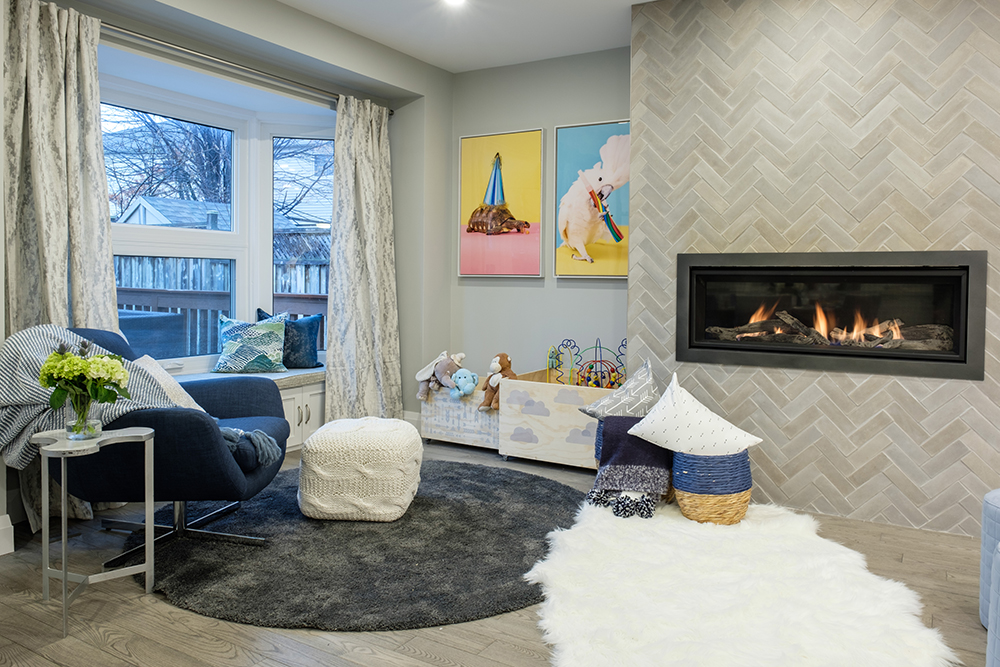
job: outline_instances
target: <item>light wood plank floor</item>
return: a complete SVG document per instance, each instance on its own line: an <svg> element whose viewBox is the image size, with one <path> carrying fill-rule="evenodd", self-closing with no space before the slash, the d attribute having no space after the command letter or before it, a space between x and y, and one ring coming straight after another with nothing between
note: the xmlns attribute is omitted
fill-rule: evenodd
<svg viewBox="0 0 1000 667"><path fill-rule="evenodd" d="M376 633L333 633L305 630L277 630L235 624L207 618L174 607L158 595L147 596L130 577L93 585L71 606L69 638L61 638L61 605L55 600L41 601L41 538L19 529L15 553L0 557L0 665L94 667L256 666L260 667L343 666L399 667L410 666L516 667L548 664L550 654L538 628L536 607L470 623L411 631ZM970 667L985 664L986 633L978 619L978 539L820 516L821 534L866 555L871 571L903 582L919 593L925 605L924 623L940 630L945 640ZM593 472L554 465L502 459L490 450L431 442L425 447L425 457L508 467L549 477L584 491L592 485ZM70 568L82 572L99 572L101 562L119 551L125 536L100 530L97 521L71 521ZM141 504L117 511L141 516ZM298 466L295 452L286 460L286 467Z"/></svg>

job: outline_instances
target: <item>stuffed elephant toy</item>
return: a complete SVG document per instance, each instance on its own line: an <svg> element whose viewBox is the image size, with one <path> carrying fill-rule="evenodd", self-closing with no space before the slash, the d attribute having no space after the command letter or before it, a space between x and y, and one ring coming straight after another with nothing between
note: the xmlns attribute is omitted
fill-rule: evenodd
<svg viewBox="0 0 1000 667"><path fill-rule="evenodd" d="M455 385L450 391L451 398L460 398L467 395L471 395L476 388L479 378L477 374L465 369L461 369L452 374L451 378Z"/></svg>

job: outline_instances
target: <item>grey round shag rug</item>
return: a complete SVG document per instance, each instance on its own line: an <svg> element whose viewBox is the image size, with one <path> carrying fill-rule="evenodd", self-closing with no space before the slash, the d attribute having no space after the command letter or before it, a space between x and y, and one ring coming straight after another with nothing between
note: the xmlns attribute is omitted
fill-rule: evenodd
<svg viewBox="0 0 1000 667"><path fill-rule="evenodd" d="M269 486L234 513L205 527L211 530L268 537L266 546L254 546L187 538L176 539L156 549L155 590L164 594L172 604L210 617L264 627L311 628L332 631L378 631L410 629L471 621L519 609L543 601L541 587L525 582L521 576L547 554L546 535L554 529L571 527L584 495L581 491L539 476L496 467L453 462L424 461L418 493L402 518L390 523L314 520L301 515L296 501L298 470L282 471ZM189 502L189 516L196 517L220 503ZM169 506L157 512L157 523L171 523L173 509ZM140 543L142 533L132 533L125 547Z"/></svg>

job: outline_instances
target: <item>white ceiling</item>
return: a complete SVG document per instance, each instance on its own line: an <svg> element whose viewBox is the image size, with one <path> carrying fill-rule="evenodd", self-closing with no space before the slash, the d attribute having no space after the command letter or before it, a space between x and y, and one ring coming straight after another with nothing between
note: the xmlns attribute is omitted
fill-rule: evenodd
<svg viewBox="0 0 1000 667"><path fill-rule="evenodd" d="M462 6L454 7L441 0L278 0L284 4L339 26L453 73L514 64L628 46L630 42L631 5L641 0L467 0Z"/></svg>

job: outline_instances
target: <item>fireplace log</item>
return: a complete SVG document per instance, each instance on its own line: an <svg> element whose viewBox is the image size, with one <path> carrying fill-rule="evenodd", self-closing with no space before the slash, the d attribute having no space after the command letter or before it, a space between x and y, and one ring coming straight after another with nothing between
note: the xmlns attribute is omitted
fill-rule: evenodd
<svg viewBox="0 0 1000 667"><path fill-rule="evenodd" d="M740 339L740 342L749 343L760 343L803 344L812 344L812 341L799 333L767 333L757 336L748 336Z"/></svg>
<svg viewBox="0 0 1000 667"><path fill-rule="evenodd" d="M775 316L794 330L807 338L811 343L821 345L829 345L829 341L825 337L812 327L808 327L799 320L786 311L778 311Z"/></svg>
<svg viewBox="0 0 1000 667"><path fill-rule="evenodd" d="M922 340L942 340L953 341L954 335L954 331L950 326L944 325L929 324L927 325L917 325L900 328L904 339L913 341Z"/></svg>
<svg viewBox="0 0 1000 667"><path fill-rule="evenodd" d="M729 341L734 341L738 340L738 336L753 333L771 333L783 323L779 320L766 320L747 324L731 328L719 327L715 326L706 328L706 332L717 336L720 340Z"/></svg>

